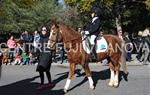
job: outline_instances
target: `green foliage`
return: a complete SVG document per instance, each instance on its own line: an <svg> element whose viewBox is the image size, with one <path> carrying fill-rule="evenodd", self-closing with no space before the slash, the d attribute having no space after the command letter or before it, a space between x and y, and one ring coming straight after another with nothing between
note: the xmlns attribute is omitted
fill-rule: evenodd
<svg viewBox="0 0 150 95"><path fill-rule="evenodd" d="M145 2L147 6L147 10L148 8L150 11L150 0L146 0Z"/></svg>
<svg viewBox="0 0 150 95"><path fill-rule="evenodd" d="M13 32L20 33L24 31L25 30L29 30L27 31L32 32L35 30L40 30L43 25L49 25L50 21L53 20L70 25L76 28L77 27L82 27L86 25L90 20L90 12L89 12L92 6L99 6L101 9L101 13L100 11L101 16L100 18L102 23L102 27L104 30L108 30L115 29L116 27L115 18L121 15L120 22L123 27L123 30L127 31L131 31L134 32L142 29L146 27L144 26L150 25L150 0L121 0L64 0L67 7L63 8L58 4L57 0L3 0L1 1L0 2L0 32L7 32L5 33Z"/></svg>
<svg viewBox="0 0 150 95"><path fill-rule="evenodd" d="M108 0L65 0L66 4L71 7L76 6L78 7L79 16L82 18L85 18L85 17L90 18L87 16L90 16L89 10L90 10L92 6L99 6L101 9L101 18L102 26L104 30L108 30L115 29L116 27L116 17L120 16L121 18L119 20L124 31L129 31L133 32L138 31L144 29L145 26L150 25L150 12L147 10L150 10L150 0L143 1L143 0ZM80 23L85 23L90 20L88 19L83 19L85 20L80 20ZM84 14L84 17L83 16Z"/></svg>
<svg viewBox="0 0 150 95"><path fill-rule="evenodd" d="M42 28L40 27L44 25L45 25L53 19L53 17L57 17L55 15L59 9L59 7L57 3L55 2L58 0L4 0L4 1L0 3L0 21L0 32L17 32L17 33L25 31L23 30L28 30L29 32L33 32L34 30Z"/></svg>
<svg viewBox="0 0 150 95"><path fill-rule="evenodd" d="M96 0L65 0L65 3L70 6L78 6L81 12L85 12L90 11L91 8L93 4Z"/></svg>

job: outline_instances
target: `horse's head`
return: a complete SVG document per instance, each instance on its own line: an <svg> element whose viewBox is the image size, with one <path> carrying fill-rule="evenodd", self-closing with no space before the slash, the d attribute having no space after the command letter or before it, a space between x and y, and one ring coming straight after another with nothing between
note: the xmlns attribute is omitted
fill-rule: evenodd
<svg viewBox="0 0 150 95"><path fill-rule="evenodd" d="M48 44L48 47L52 48L55 44L56 42L61 41L63 40L64 46L67 44L71 43L75 40L81 40L81 34L77 32L77 31L70 27L66 25L62 24L57 25L55 22L54 24L52 24L50 31L51 31Z"/></svg>
<svg viewBox="0 0 150 95"><path fill-rule="evenodd" d="M57 42L62 40L62 38L59 27L57 24L52 24L51 28L50 29L51 32L50 33L48 44L48 47L52 49L56 46L55 45Z"/></svg>

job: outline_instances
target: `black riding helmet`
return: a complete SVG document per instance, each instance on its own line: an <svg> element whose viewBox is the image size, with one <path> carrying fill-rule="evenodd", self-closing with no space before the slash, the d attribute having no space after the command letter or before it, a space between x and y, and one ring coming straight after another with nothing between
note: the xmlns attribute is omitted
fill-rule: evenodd
<svg viewBox="0 0 150 95"><path fill-rule="evenodd" d="M91 13L95 13L99 18L100 15L100 8L96 7L92 7L91 12Z"/></svg>

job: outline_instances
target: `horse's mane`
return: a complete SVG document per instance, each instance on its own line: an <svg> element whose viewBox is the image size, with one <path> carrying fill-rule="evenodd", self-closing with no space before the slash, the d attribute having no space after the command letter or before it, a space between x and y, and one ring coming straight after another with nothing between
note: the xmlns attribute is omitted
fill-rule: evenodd
<svg viewBox="0 0 150 95"><path fill-rule="evenodd" d="M69 26L61 24L59 26L61 30L61 32L62 30L65 37L65 42L70 41L77 40L81 40L81 34L74 29Z"/></svg>

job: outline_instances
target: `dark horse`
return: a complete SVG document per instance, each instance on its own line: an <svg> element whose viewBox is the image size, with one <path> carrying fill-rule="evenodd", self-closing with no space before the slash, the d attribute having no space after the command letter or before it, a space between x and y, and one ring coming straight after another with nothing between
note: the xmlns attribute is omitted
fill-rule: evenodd
<svg viewBox="0 0 150 95"><path fill-rule="evenodd" d="M70 27L61 24L57 25L58 24L52 24L51 29L51 33L49 39L48 45L51 49L53 47L58 40L63 40L64 46L64 48L68 50L67 54L68 58L68 62L70 63L70 69L67 81L64 87L64 92L68 92L67 91L69 88L70 83L73 78L75 72L75 68L77 64L80 64L83 68L85 71L87 77L88 77L90 88L93 89L95 88L93 80L91 76L91 72L88 65L89 61L90 55L86 53L83 49L82 42L83 41L82 38L81 34L76 31ZM103 37L105 38L108 45L108 48L106 52L98 53L97 54L97 60L99 61L103 61L101 60L106 59L108 60L111 73L110 80L108 85L112 87L118 87L119 83L118 78L120 68L121 60L122 51L119 47L121 47L121 44L122 42L117 36L113 35L104 35ZM117 45L118 47L116 47Z"/></svg>

